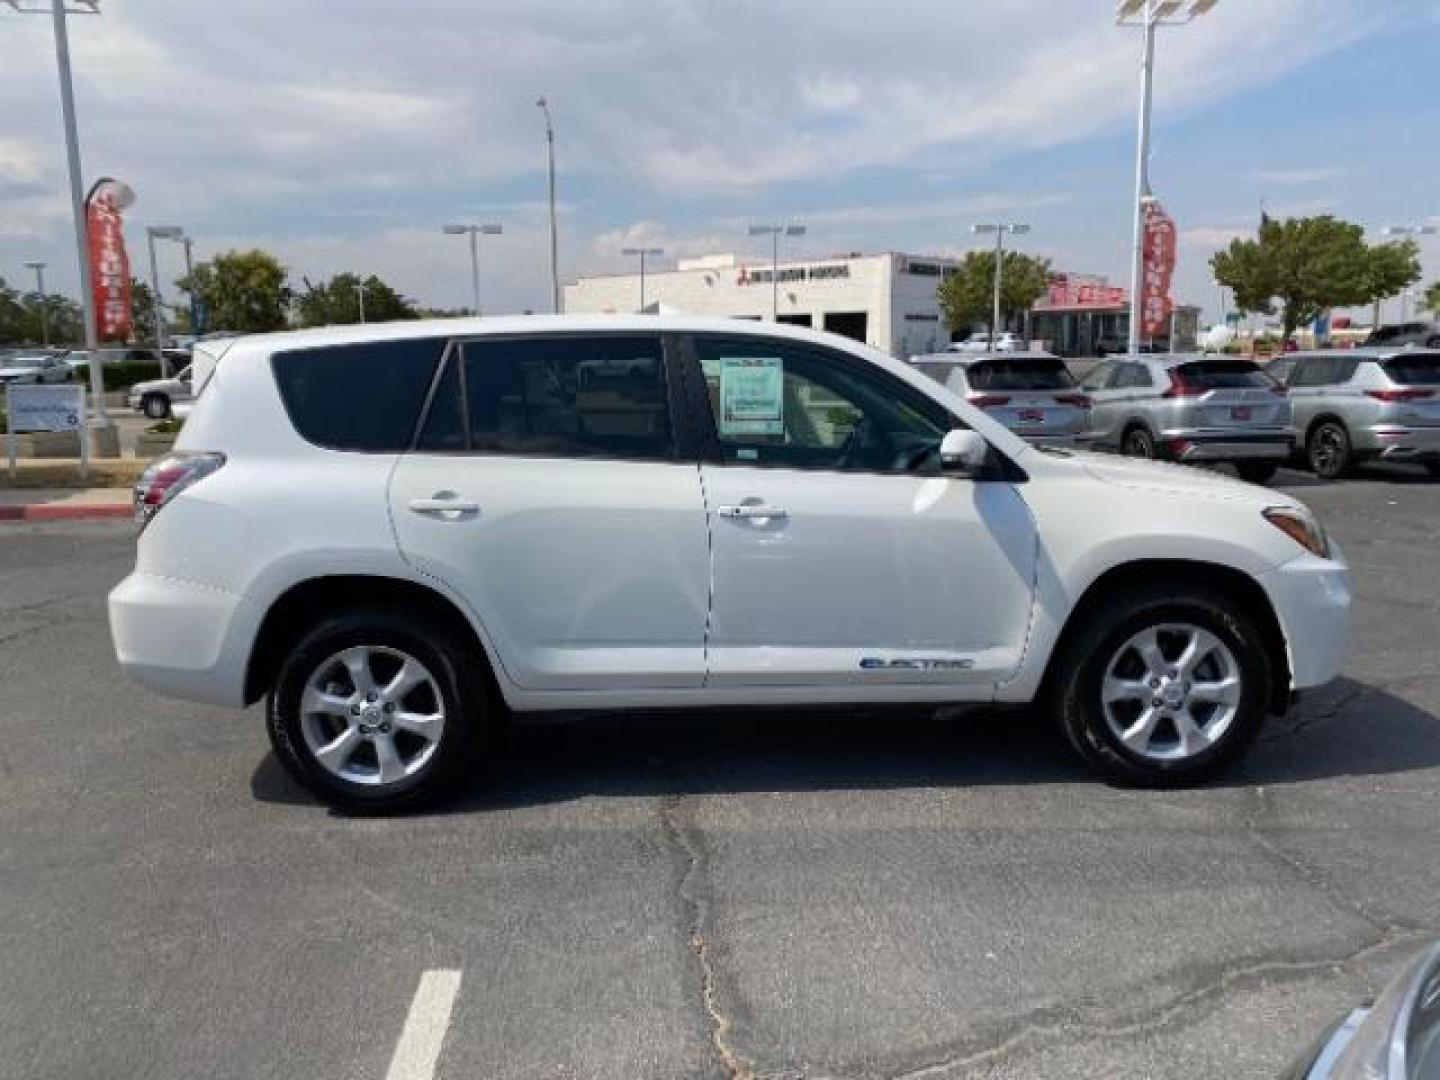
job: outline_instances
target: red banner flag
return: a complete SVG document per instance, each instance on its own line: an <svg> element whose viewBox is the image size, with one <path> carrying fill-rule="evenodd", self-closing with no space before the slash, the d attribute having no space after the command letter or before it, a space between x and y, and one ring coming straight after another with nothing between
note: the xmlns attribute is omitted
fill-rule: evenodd
<svg viewBox="0 0 1440 1080"><path fill-rule="evenodd" d="M122 213L116 202L115 195L109 185L102 185L89 201L87 211L90 268L99 340L127 340L132 333L130 268L124 242Z"/></svg>
<svg viewBox="0 0 1440 1080"><path fill-rule="evenodd" d="M1177 232L1174 222L1157 200L1152 198L1144 203L1143 271L1141 285L1141 330L1143 339L1153 339L1164 334L1174 305L1169 294L1176 261Z"/></svg>

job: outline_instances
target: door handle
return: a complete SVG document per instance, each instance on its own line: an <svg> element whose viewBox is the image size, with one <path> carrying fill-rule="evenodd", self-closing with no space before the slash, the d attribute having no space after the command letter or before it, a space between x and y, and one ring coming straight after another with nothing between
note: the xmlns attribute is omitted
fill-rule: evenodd
<svg viewBox="0 0 1440 1080"><path fill-rule="evenodd" d="M723 505L716 508L719 517L733 519L764 519L768 518L779 519L788 518L788 513L785 509L761 504L743 504L739 505Z"/></svg>
<svg viewBox="0 0 1440 1080"><path fill-rule="evenodd" d="M480 508L477 502L461 499L449 492L441 492L430 498L417 498L409 501L408 506L411 511L420 514L441 514L449 516L458 516L464 514L477 514Z"/></svg>

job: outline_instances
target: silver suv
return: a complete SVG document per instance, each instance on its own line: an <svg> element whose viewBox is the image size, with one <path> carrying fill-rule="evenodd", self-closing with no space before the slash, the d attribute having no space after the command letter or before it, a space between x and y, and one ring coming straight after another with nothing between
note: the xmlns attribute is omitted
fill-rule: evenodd
<svg viewBox="0 0 1440 1080"><path fill-rule="evenodd" d="M1232 463L1242 480L1264 484L1292 454L1295 436L1287 390L1252 361L1233 357L1214 357L1197 354L1165 354L1122 358L1100 363L1079 384L1092 398L1091 423L1095 446L1138 457L1161 458L1187 463Z"/></svg>
<svg viewBox="0 0 1440 1080"><path fill-rule="evenodd" d="M1423 463L1433 475L1440 476L1440 352L1410 348L1364 348L1350 351L1298 354L1275 361L1271 372L1287 383L1306 463L1316 475L1326 479L1338 478L1351 466L1366 459Z"/></svg>
<svg viewBox="0 0 1440 1080"><path fill-rule="evenodd" d="M1075 446L1088 439L1090 399L1080 391L1064 360L1046 352L1014 352L975 354L949 352L911 357L911 364L1030 442L1050 445Z"/></svg>

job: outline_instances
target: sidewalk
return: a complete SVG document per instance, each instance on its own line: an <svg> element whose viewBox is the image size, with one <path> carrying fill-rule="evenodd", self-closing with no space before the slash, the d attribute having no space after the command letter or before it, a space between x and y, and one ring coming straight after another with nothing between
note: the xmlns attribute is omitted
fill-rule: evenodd
<svg viewBox="0 0 1440 1080"><path fill-rule="evenodd" d="M128 519L132 514L130 489L111 487L107 488L70 488L0 489L0 522L113 519Z"/></svg>

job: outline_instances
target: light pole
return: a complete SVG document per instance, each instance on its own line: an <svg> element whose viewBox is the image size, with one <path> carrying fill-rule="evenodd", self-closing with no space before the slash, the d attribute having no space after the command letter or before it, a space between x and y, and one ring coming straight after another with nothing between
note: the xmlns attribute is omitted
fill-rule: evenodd
<svg viewBox="0 0 1440 1080"><path fill-rule="evenodd" d="M971 226L972 234L981 235L994 234L996 239L994 253L993 293L992 314L989 337L989 351L994 351L997 331L1001 317L1002 286L1003 280L1003 240L1007 233L1015 236L1024 235L1030 231L1030 225L1021 223L995 223L978 223Z"/></svg>
<svg viewBox="0 0 1440 1080"><path fill-rule="evenodd" d="M359 323L363 324L366 323L364 302L365 284L362 282L358 282L354 287L357 296Z"/></svg>
<svg viewBox="0 0 1440 1080"><path fill-rule="evenodd" d="M1143 48L1133 211L1134 237L1133 241L1128 353L1132 356L1138 354L1140 345L1144 248L1144 203L1150 195L1149 162L1155 31L1161 25L1184 25L1207 13L1217 4L1219 0L1120 0L1115 21L1122 26L1139 26L1143 32Z"/></svg>
<svg viewBox="0 0 1440 1080"><path fill-rule="evenodd" d="M638 256L640 272L639 279L639 311L643 312L645 308L645 285L646 263L647 257L657 257L664 254L664 249L657 247L626 247L622 249L622 254L626 256Z"/></svg>
<svg viewBox="0 0 1440 1080"><path fill-rule="evenodd" d="M560 290L558 272L558 233L556 211L556 184L553 123L547 98L542 96L535 102L544 114L546 132L548 161L548 186L550 241L550 263L552 294L552 311L556 313L560 312Z"/></svg>
<svg viewBox="0 0 1440 1080"><path fill-rule="evenodd" d="M44 261L26 262L24 265L35 272L37 294L39 299L42 335L42 346L48 347L49 343L48 328L48 306L46 298L44 282L44 272L47 266Z"/></svg>
<svg viewBox="0 0 1440 1080"><path fill-rule="evenodd" d="M184 250L185 268L190 311L190 335L197 340L201 332L199 322L193 275L193 239L187 235L181 239Z"/></svg>
<svg viewBox="0 0 1440 1080"><path fill-rule="evenodd" d="M449 235L464 235L468 234L472 268L473 314L478 317L481 313L481 298L478 235L500 235L503 230L500 224L482 224L452 223L443 226L442 233Z"/></svg>
<svg viewBox="0 0 1440 1080"><path fill-rule="evenodd" d="M163 303L159 284L156 239L163 239L184 242L185 236L183 229L177 226L150 227L146 229L148 244L151 275L152 303L152 312L154 325L156 358L160 368L162 378L169 378L168 366L163 350L166 327L163 312Z"/></svg>
<svg viewBox="0 0 1440 1080"><path fill-rule="evenodd" d="M806 234L806 226L797 224L785 225L755 225L751 224L748 231L750 236L769 235L772 240L772 321L778 321L778 243L781 235L788 237L798 237Z"/></svg>

